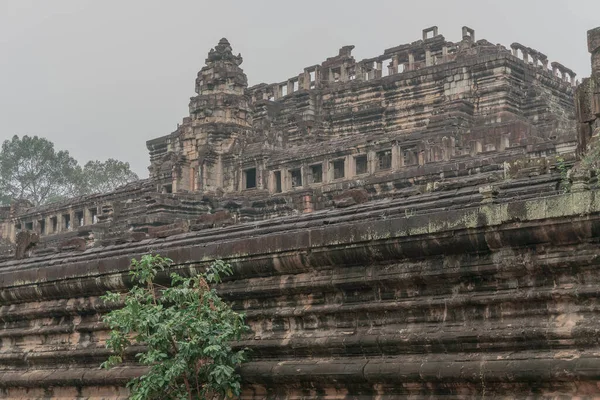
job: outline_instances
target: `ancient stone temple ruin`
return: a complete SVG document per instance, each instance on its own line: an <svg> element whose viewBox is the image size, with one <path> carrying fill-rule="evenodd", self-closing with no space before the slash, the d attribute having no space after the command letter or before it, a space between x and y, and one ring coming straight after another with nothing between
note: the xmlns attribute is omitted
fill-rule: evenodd
<svg viewBox="0 0 600 400"><path fill-rule="evenodd" d="M579 84L573 71L536 50L514 42L510 47L476 39L474 30L464 26L459 42L450 42L433 27L423 30L421 40L387 49L379 56L357 61L352 55L353 46L343 46L337 54L282 82L249 87L240 56L224 38L211 50L197 76L188 114L171 134L147 141L150 177L105 194L91 195L37 207L21 201L0 209L0 393L2 398L127 398L126 381L144 371L132 360L124 367L107 371L97 367L109 355L103 346L108 334L100 319L108 307L97 298L109 290L127 290L129 259L154 251L175 260L174 270L188 274L219 258L231 263L236 274L218 287L221 294L247 315L252 332L240 345L252 349L252 359L242 367L244 398L412 398L504 396L588 396L600 394L599 293L600 198L595 171L585 159L600 142L600 28L587 32L594 73Z"/></svg>

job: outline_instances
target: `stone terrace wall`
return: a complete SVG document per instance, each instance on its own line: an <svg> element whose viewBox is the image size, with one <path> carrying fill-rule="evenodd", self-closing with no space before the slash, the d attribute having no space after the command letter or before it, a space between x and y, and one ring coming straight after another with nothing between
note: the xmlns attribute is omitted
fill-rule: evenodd
<svg viewBox="0 0 600 400"><path fill-rule="evenodd" d="M600 360L597 336L600 280L597 237L600 230L600 192L593 190L520 201L507 201L484 196L470 205L453 205L452 198L422 200L423 207L408 208L402 201L390 201L230 227L42 257L0 263L0 339L0 392L4 398L125 398L124 381L142 371L133 364L108 372L97 368L107 354L103 345L107 335L99 316L108 310L97 298L107 290L126 290L126 275L129 259L154 250L177 261L174 270L191 273L217 257L233 264L236 276L220 286L220 293L246 313L253 332L240 344L252 348L253 358L242 370L245 386L243 398L375 398L410 395L415 398L446 395L458 397L503 395L513 397L533 396L548 397L596 394L600 378Z"/></svg>

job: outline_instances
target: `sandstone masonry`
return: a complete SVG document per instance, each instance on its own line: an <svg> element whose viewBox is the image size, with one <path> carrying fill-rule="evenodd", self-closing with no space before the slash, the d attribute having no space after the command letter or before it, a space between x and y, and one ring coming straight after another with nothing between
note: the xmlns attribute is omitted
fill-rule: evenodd
<svg viewBox="0 0 600 400"><path fill-rule="evenodd" d="M223 259L233 265L236 274L218 288L222 295L247 315L253 332L237 345L252 348L253 359L242 368L245 398L426 398L598 396L600 383L598 238L600 230L600 198L595 175L575 158L598 145L600 113L600 28L587 33L594 73L577 86L574 72L537 51L515 42L509 49L475 38L475 31L464 26L460 43L449 42L433 27L423 30L422 40L385 50L380 56L356 62L351 47L283 82L248 87L241 60L224 38L211 50L196 80L196 96L190 100L189 114L172 134L148 141L151 177L103 195L92 195L40 207L19 203L1 209L0 321L0 398L126 398L125 381L143 372L131 357L123 368L107 371L97 368L108 355L103 345L108 335L100 316L109 309L97 298L107 290L127 290L129 259L154 251L175 260L174 270L190 275L215 259ZM567 176L562 172L575 163L574 174Z"/></svg>

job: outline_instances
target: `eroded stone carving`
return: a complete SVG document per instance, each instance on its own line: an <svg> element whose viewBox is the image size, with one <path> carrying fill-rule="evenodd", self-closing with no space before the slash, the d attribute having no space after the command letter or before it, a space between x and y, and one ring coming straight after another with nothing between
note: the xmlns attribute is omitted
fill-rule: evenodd
<svg viewBox="0 0 600 400"><path fill-rule="evenodd" d="M248 87L241 58L223 38L209 54L196 80L196 96L190 100L190 113L172 134L148 142L151 177L104 195L92 195L35 208L25 204L0 208L0 243L14 242L11 251L0 245L0 398L127 398L126 381L143 372L129 353L125 367L107 372L97 367L106 357L107 329L100 321L108 306L97 298L108 290L127 290L129 259L154 251L174 260L173 270L192 274L216 258L231 263L236 273L218 288L224 298L246 314L253 332L236 345L252 348L253 359L242 368L245 398L344 398L592 397L598 394L600 359L596 336L600 323L598 233L600 229L600 194L587 169L575 168L570 192L562 191L557 156L563 164L573 163L578 141L583 152L594 146L594 137L580 135L584 125L593 130L598 125L596 69L577 89L577 122L573 102L573 72L538 51L516 43L509 49L475 38L475 31L465 26L459 43L448 42L434 26L424 30L422 40L385 50L381 56L355 61L351 46L343 46L338 54L284 82ZM594 65L598 65L600 29L590 31L588 42Z"/></svg>

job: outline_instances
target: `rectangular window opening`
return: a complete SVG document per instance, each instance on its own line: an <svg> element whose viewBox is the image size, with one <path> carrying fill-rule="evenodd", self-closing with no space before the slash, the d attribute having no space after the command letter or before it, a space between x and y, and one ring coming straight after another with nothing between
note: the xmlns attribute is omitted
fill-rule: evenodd
<svg viewBox="0 0 600 400"><path fill-rule="evenodd" d="M403 152L403 165L406 166L414 165L418 163L418 154L416 150L414 149L405 149Z"/></svg>
<svg viewBox="0 0 600 400"><path fill-rule="evenodd" d="M78 227L83 226L84 226L84 215L83 211L78 211L76 212L75 213L75 217L76 223Z"/></svg>
<svg viewBox="0 0 600 400"><path fill-rule="evenodd" d="M43 220L38 220L38 225L39 233L43 235L44 234L46 233L45 224L45 220L41 219Z"/></svg>
<svg viewBox="0 0 600 400"><path fill-rule="evenodd" d="M334 68L330 71L332 71L333 79L334 82L339 82L341 77L341 68Z"/></svg>
<svg viewBox="0 0 600 400"><path fill-rule="evenodd" d="M53 217L49 220L51 221L52 233L56 233L58 230L58 219L55 215L55 217Z"/></svg>
<svg viewBox="0 0 600 400"><path fill-rule="evenodd" d="M382 62L382 66L381 77L384 77L389 75L389 70L391 62L391 59L387 59Z"/></svg>
<svg viewBox="0 0 600 400"><path fill-rule="evenodd" d="M315 164L317 165L313 165L310 167L311 173L312 183L321 183L323 180L323 173L322 164Z"/></svg>
<svg viewBox="0 0 600 400"><path fill-rule="evenodd" d="M299 84L298 80L294 80L296 81L293 81L293 89L292 87L293 92L295 92L299 90Z"/></svg>
<svg viewBox="0 0 600 400"><path fill-rule="evenodd" d="M292 188L301 187L302 185L302 178L301 169L295 169L290 171L290 175L291 183Z"/></svg>
<svg viewBox="0 0 600 400"><path fill-rule="evenodd" d="M276 171L274 172L275 186L275 193L280 193L282 192L282 188L281 171Z"/></svg>
<svg viewBox="0 0 600 400"><path fill-rule="evenodd" d="M166 184L168 185L163 185L162 192L163 193L167 193L169 194L173 192L172 188L172 184Z"/></svg>
<svg viewBox="0 0 600 400"><path fill-rule="evenodd" d="M333 161L333 178L336 179L344 178L345 174L345 161L343 160L335 160L337 161Z"/></svg>
<svg viewBox="0 0 600 400"><path fill-rule="evenodd" d="M245 179L245 188L247 189L256 188L256 168L252 168L244 171Z"/></svg>
<svg viewBox="0 0 600 400"><path fill-rule="evenodd" d="M25 225L25 229L28 230L32 231L33 229L33 222L26 222Z"/></svg>
<svg viewBox="0 0 600 400"><path fill-rule="evenodd" d="M62 227L67 230L71 228L71 219L70 214L64 214L62 217Z"/></svg>
<svg viewBox="0 0 600 400"><path fill-rule="evenodd" d="M282 97L287 95L288 93L287 88L287 84L283 84L285 85L281 85L280 88L281 95Z"/></svg>
<svg viewBox="0 0 600 400"><path fill-rule="evenodd" d="M91 208L90 210L89 208L90 219L91 217L91 222L92 224L96 224L97 222L97 208Z"/></svg>
<svg viewBox="0 0 600 400"><path fill-rule="evenodd" d="M355 159L356 175L366 174L368 172L368 168L367 157L366 155L356 156Z"/></svg>
<svg viewBox="0 0 600 400"><path fill-rule="evenodd" d="M378 165L378 169L381 170L386 170L391 169L392 165L392 154L391 150L386 150L377 153Z"/></svg>

